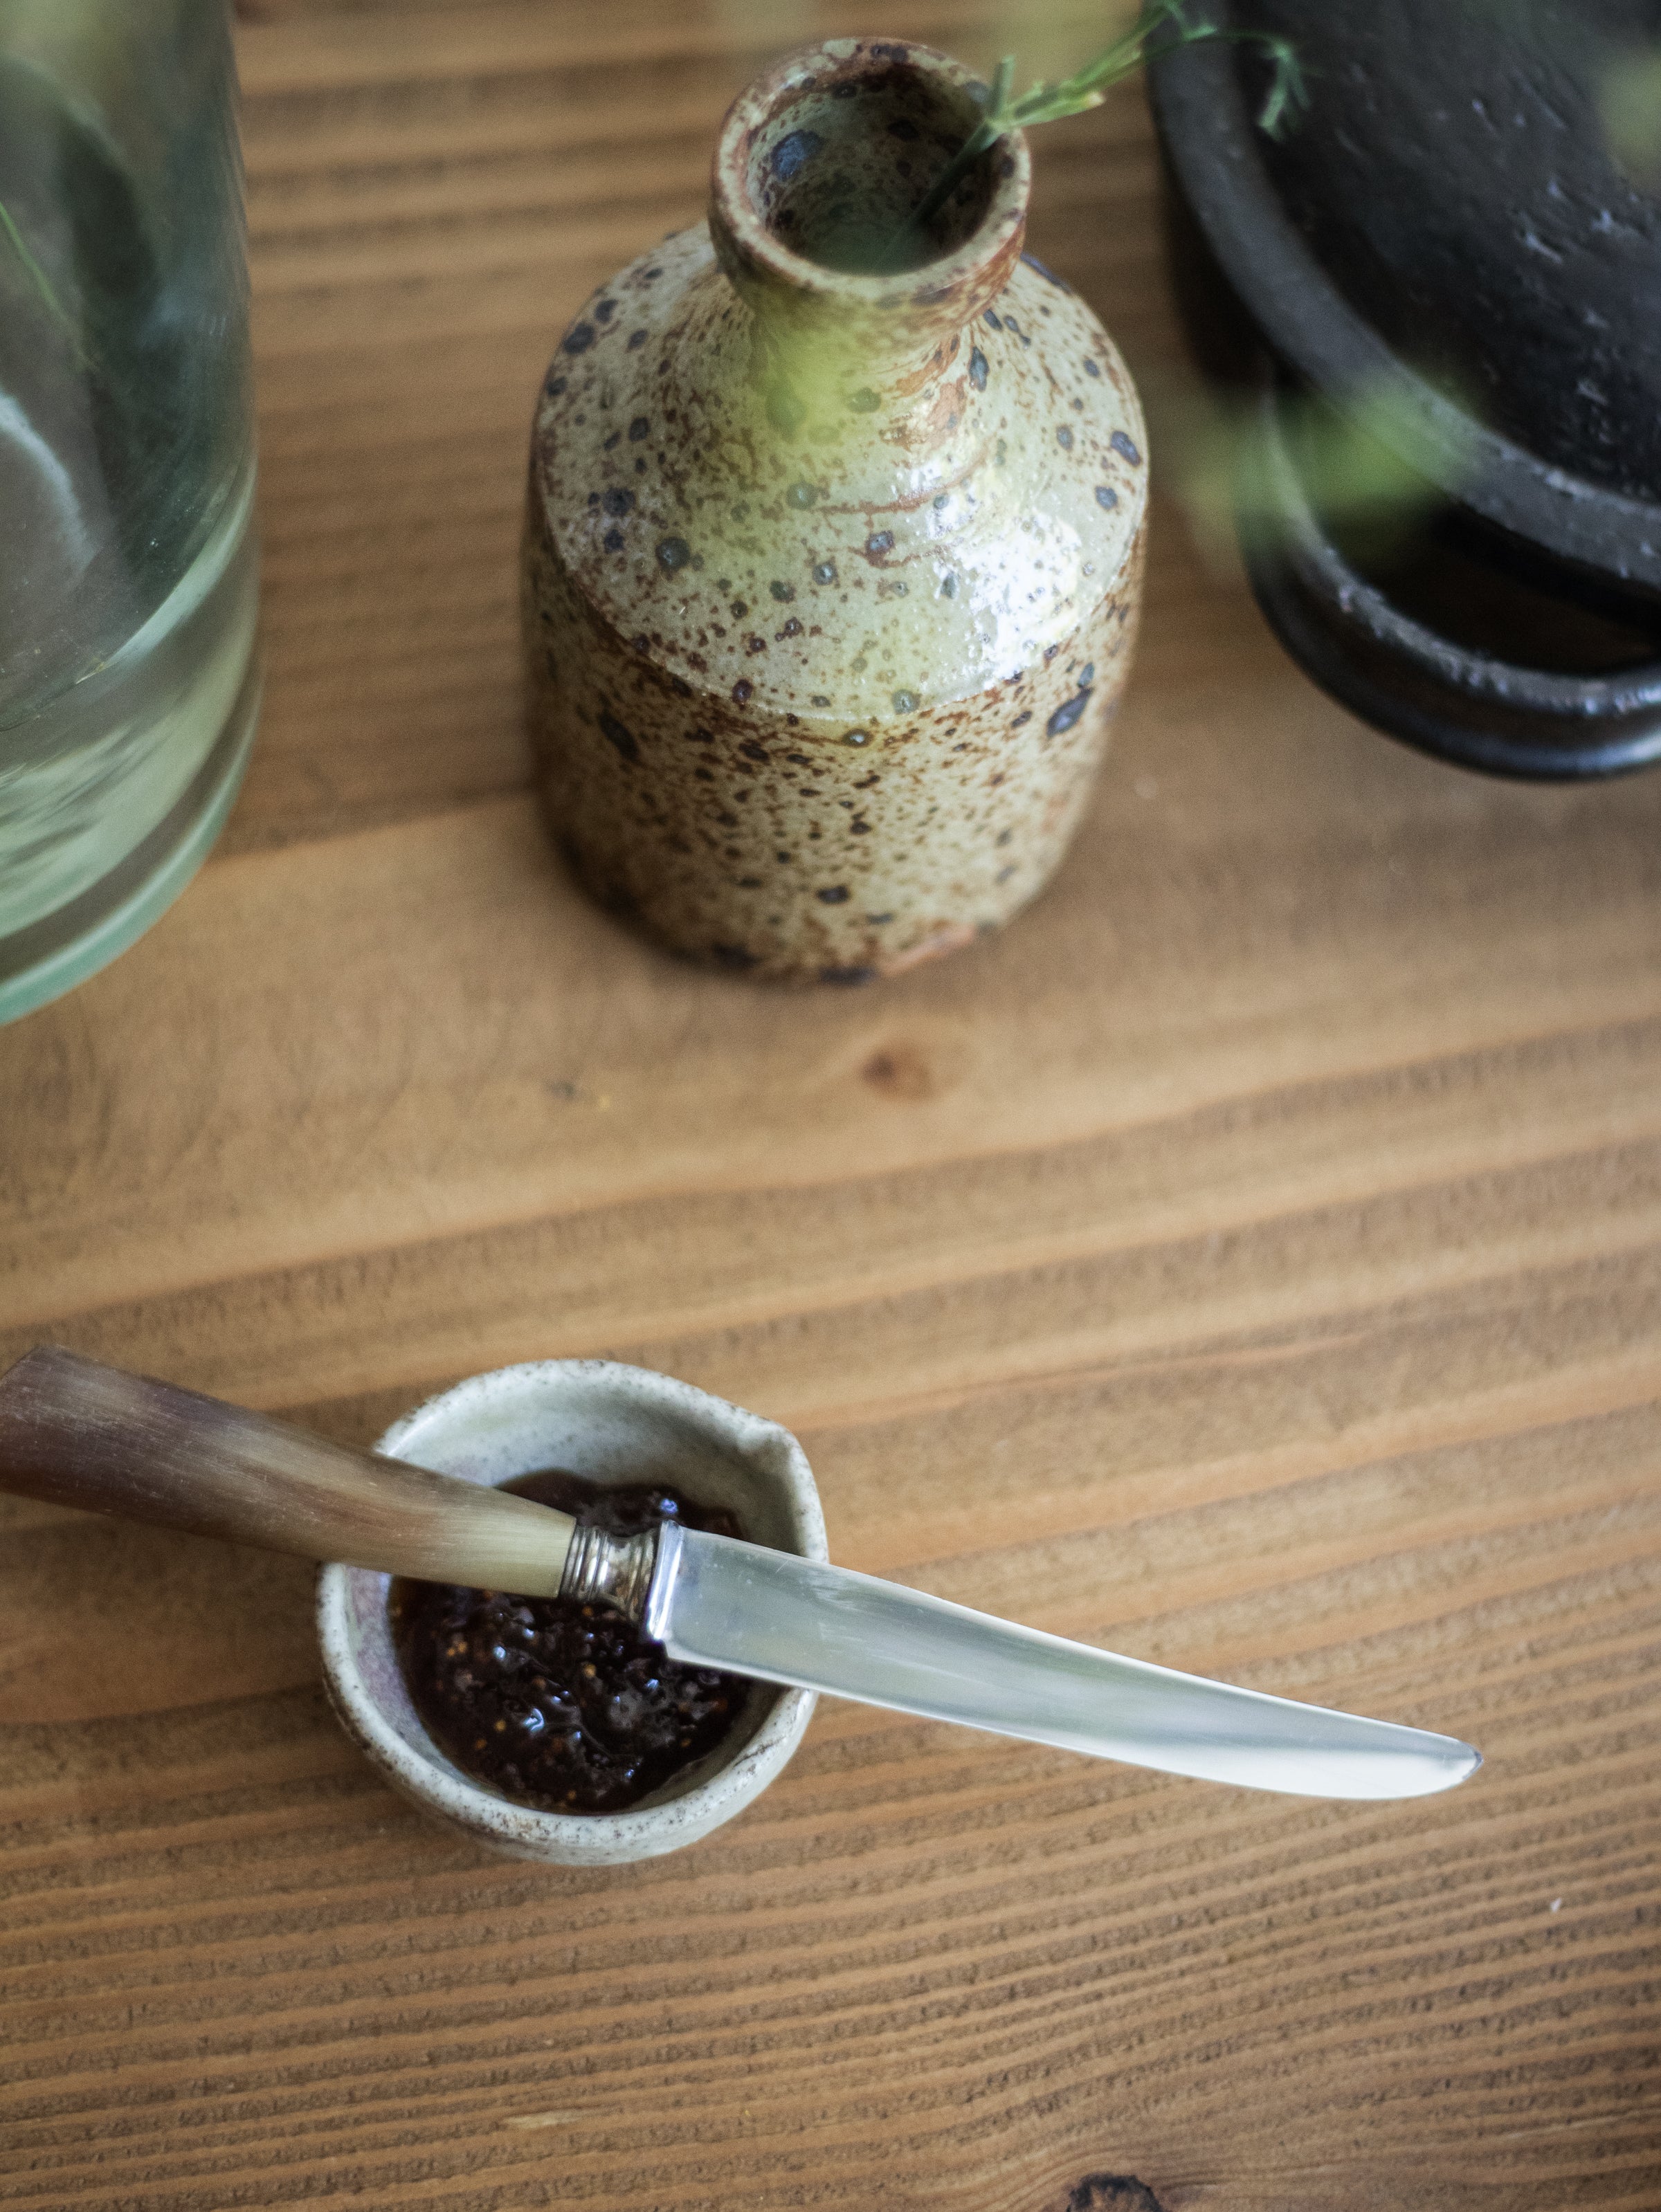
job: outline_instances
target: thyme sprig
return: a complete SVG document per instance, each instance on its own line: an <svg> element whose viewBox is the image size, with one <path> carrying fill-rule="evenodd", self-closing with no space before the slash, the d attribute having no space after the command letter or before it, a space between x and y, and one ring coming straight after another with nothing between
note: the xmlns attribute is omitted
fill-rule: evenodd
<svg viewBox="0 0 1661 2212"><path fill-rule="evenodd" d="M1004 57L995 73L983 118L895 236L894 251L897 257L942 208L977 161L1008 132L1083 112L1100 104L1110 89L1140 69L1185 46L1215 39L1257 46L1271 61L1274 74L1256 119L1266 133L1276 137L1306 100L1305 83L1296 48L1285 38L1267 32L1225 30L1208 21L1189 22L1183 12L1184 0L1146 0L1141 14L1127 32L1073 75L1051 83L1039 83L1019 96L1012 96L1014 57Z"/></svg>

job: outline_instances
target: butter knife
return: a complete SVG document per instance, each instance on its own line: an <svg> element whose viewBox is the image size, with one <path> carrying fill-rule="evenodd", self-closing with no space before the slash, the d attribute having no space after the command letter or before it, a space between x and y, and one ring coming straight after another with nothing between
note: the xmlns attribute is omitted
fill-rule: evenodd
<svg viewBox="0 0 1661 2212"><path fill-rule="evenodd" d="M1482 1762L1475 1749L1448 1736L1314 1706L1190 1675L998 1620L893 1583L761 1547L667 1523L631 1538L615 1538L532 1501L341 1445L222 1401L42 1346L0 1376L0 1489L299 1553L423 1577L616 1606L680 1661L1196 1778L1331 1799L1392 1799L1429 1794L1465 1780Z"/></svg>

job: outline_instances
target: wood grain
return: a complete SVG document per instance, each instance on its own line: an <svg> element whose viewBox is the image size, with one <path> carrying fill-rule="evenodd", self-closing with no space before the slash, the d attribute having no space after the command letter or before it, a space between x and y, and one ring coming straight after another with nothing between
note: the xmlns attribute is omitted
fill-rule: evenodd
<svg viewBox="0 0 1661 2212"><path fill-rule="evenodd" d="M655 234L697 217L718 115L758 63L800 37L879 27L1053 70L1100 35L1095 9L921 0L900 18L792 5L246 0L240 29L261 383L269 701L253 773L222 852L167 920L102 978L0 1036L0 1359L45 1335L362 1440L431 1388L511 1358L602 1352L666 1368L791 1423L805 1438L840 1559L1148 1656L1469 1735L1488 1765L1454 1796L1399 1808L1306 1805L1177 1782L829 1705L789 1772L745 1819L688 1854L636 1869L561 1875L484 1860L386 1796L328 1717L297 1565L0 1501L0 2204L53 2212L210 2212L337 2203L423 2212L771 2212L781 2206L1012 2212L1652 2212L1661 2201L1657 1735L1661 1630L1661 779L1569 794L1479 784L1394 750L1305 686L1165 498L1138 675L1099 803L1058 888L1003 939L878 992L782 999L679 969L585 908L548 854L526 794L513 617L514 541L531 393L558 330L587 288ZM1038 137L1034 248L1088 292L1144 384L1168 488L1189 421L1144 112L1135 94Z"/></svg>

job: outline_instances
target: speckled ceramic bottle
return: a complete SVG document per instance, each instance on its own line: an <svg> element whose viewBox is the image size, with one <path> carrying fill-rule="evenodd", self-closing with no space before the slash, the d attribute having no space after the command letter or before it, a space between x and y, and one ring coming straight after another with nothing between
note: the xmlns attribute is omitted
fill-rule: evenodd
<svg viewBox="0 0 1661 2212"><path fill-rule="evenodd" d="M770 979L851 982L897 971L1002 923L1041 889L1063 855L1097 769L1135 635L1146 507L1145 434L1133 386L1102 326L1071 291L1021 252L1030 173L1025 143L1007 139L967 179L899 275L868 273L873 255L973 126L977 89L966 70L925 46L845 39L804 51L767 74L734 104L716 145L710 227L676 234L602 287L568 331L547 378L534 422L524 577L532 725L550 823L589 890L679 952Z"/></svg>

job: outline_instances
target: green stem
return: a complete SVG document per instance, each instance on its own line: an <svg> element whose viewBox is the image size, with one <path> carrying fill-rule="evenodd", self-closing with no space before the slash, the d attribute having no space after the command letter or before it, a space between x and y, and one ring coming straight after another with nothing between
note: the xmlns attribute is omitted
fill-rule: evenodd
<svg viewBox="0 0 1661 2212"><path fill-rule="evenodd" d="M83 349L76 324L62 305L47 276L31 250L5 203L0 200L0 230L4 233L52 318L58 324L82 368L89 366L88 358Z"/></svg>
<svg viewBox="0 0 1661 2212"><path fill-rule="evenodd" d="M1010 98L1014 58L1007 56L999 64L982 118L916 208L891 235L879 266L904 267L929 222L941 210L976 161L1010 131L1083 112L1099 104L1106 90L1134 72L1183 46L1213 39L1260 46L1274 59L1275 76L1257 119L1260 127L1275 136L1304 96L1296 51L1287 40L1269 33L1222 31L1208 23L1189 25L1182 11L1183 0L1146 0L1141 15L1122 37L1068 79L1034 87L1016 100ZM1172 32L1168 43L1153 43L1161 29Z"/></svg>
<svg viewBox="0 0 1661 2212"><path fill-rule="evenodd" d="M899 227L889 244L887 258L891 265L898 265L910 242L924 231L928 222L940 211L977 160L1004 135L1008 126L1005 118L1014 64L1013 56L1006 56L998 64L988 99L986 114L931 186L922 200Z"/></svg>
<svg viewBox="0 0 1661 2212"><path fill-rule="evenodd" d="M987 120L983 120L953 157L904 226L904 234L920 233L946 204L957 187L981 155L996 143L1005 132Z"/></svg>

